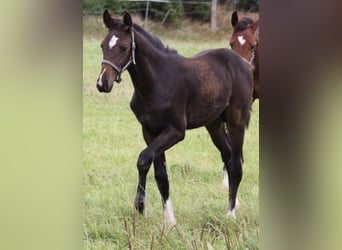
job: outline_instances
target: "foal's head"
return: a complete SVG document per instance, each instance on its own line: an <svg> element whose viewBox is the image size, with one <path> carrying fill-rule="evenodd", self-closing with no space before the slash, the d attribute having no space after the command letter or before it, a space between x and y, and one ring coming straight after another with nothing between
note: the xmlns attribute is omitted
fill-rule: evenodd
<svg viewBox="0 0 342 250"><path fill-rule="evenodd" d="M100 74L97 80L97 87L100 92L110 92L113 86L114 81L119 82L121 81L121 74L131 63L135 63L134 52L134 36L132 26L133 25L131 17L127 12L125 12L122 20L116 19L112 19L108 11L106 9L103 14L103 21L109 32L102 42L101 46L103 53L103 59Z"/></svg>
<svg viewBox="0 0 342 250"><path fill-rule="evenodd" d="M236 10L232 15L231 19L231 23L234 29L233 33L230 40L230 44L231 48L237 52L241 56L251 64L254 58L255 50L259 40L259 20L255 21L249 18L243 17L239 19Z"/></svg>

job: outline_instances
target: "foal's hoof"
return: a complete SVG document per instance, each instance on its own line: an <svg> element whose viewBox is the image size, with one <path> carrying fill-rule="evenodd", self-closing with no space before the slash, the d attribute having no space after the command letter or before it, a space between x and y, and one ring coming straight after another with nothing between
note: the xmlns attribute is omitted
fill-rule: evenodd
<svg viewBox="0 0 342 250"><path fill-rule="evenodd" d="M135 205L136 211L137 209L139 213L142 214L144 213L144 210L145 206L143 201L135 201Z"/></svg>
<svg viewBox="0 0 342 250"><path fill-rule="evenodd" d="M175 226L177 223L175 219L173 220L169 220L164 218L163 222L165 227L167 228L171 228Z"/></svg>

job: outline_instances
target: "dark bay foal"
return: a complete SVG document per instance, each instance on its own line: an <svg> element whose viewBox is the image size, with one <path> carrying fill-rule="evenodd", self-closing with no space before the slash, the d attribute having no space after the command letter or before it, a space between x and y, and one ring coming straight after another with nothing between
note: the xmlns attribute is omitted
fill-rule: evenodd
<svg viewBox="0 0 342 250"><path fill-rule="evenodd" d="M226 49L216 49L204 51L190 58L183 57L174 50L164 46L158 38L149 34L139 26L133 23L130 15L126 11L121 19L113 19L106 9L103 15L103 20L109 32L102 42L103 58L101 70L96 84L99 91L108 93L112 89L114 82L120 82L122 72L127 69L131 77L134 88L134 92L131 102L131 108L142 127L143 138L148 146L139 154L137 165L139 176L135 206L142 214L145 208L146 176L153 162L155 178L162 198L162 203L164 210L164 223L171 225L177 224L175 218L169 194L169 185L164 152L185 138L185 130L203 126L207 128L213 142L220 152L225 169L229 176L229 196L228 215L235 217L237 191L242 177L242 153L245 129L249 122L252 99L253 76L250 68L236 52Z"/></svg>

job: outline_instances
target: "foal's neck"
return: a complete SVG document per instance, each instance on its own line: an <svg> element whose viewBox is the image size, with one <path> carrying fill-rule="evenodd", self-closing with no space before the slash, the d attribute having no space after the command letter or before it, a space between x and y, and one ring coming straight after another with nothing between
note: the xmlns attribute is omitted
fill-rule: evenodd
<svg viewBox="0 0 342 250"><path fill-rule="evenodd" d="M135 56L136 65L131 65L128 69L130 75L136 92L140 95L150 94L158 82L157 83L157 78L160 73L160 71L166 63L168 58L165 55L161 50L157 48L138 32L135 32L135 41L136 45Z"/></svg>

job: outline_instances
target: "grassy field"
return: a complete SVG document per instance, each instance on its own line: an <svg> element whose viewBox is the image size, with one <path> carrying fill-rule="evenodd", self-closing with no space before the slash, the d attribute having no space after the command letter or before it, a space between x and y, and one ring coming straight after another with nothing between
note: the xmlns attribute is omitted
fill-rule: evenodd
<svg viewBox="0 0 342 250"><path fill-rule="evenodd" d="M185 140L166 152L171 197L178 226L169 229L163 228L163 214L160 196L155 182L152 167L147 180L147 204L145 217L139 216L133 207L138 177L136 166L137 157L145 145L142 138L140 126L130 109L129 104L133 89L129 75L125 71L121 84L116 84L110 94L98 94L95 83L99 73L102 54L100 47L101 39L105 33L104 29L98 33L84 36L83 89L83 135L84 169L83 187L84 211L83 227L84 231L84 249L255 249L259 249L259 101L254 103L250 125L246 133L244 151L244 174L239 191L240 207L237 211L237 218L234 222L226 218L228 199L228 191L222 188L222 164L219 153L213 145L207 132L203 128L187 131ZM179 36L163 31L158 34L166 44L178 50L180 54L189 56L207 48L227 47L227 36L194 40L188 36Z"/></svg>

